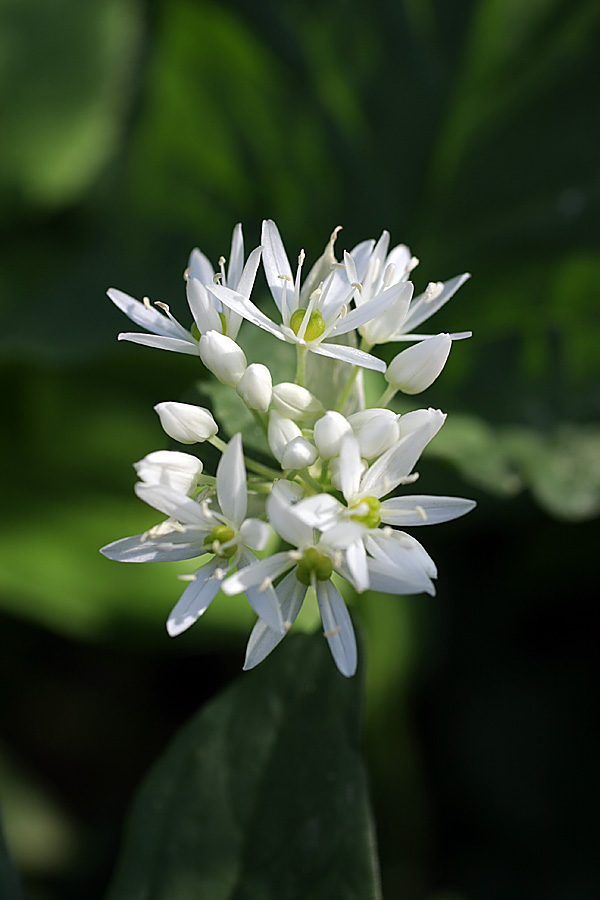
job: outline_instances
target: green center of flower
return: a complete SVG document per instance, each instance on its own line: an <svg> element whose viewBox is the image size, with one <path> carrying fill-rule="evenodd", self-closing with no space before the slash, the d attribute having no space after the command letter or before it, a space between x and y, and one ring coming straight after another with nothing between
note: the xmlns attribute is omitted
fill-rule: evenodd
<svg viewBox="0 0 600 900"><path fill-rule="evenodd" d="M216 526L210 534L204 539L204 546L208 552L212 552L219 556L226 558L231 558L235 553L237 549L237 545L232 545L228 547L222 548L221 545L226 544L234 538L235 534L234 530L228 526L220 524Z"/></svg>
<svg viewBox="0 0 600 900"><path fill-rule="evenodd" d="M201 333L195 321L191 325L190 331L195 340L200 340ZM226 336L227 334L227 324L225 316L223 313L218 313L221 323L222 330L222 334Z"/></svg>
<svg viewBox="0 0 600 900"><path fill-rule="evenodd" d="M315 309L310 315L304 335L304 340L311 341L317 339L325 332L325 322L321 313ZM292 315L290 321L290 326L294 334L298 335L307 312L306 308L298 308Z"/></svg>
<svg viewBox="0 0 600 900"><path fill-rule="evenodd" d="M311 585L311 577L313 572L317 580L328 580L332 573L333 568L330 559L322 554L315 548L309 548L304 550L302 558L297 565L296 574L298 581L307 586Z"/></svg>
<svg viewBox="0 0 600 900"><path fill-rule="evenodd" d="M377 528L381 523L381 519L380 510L381 504L379 500L373 496L364 497L349 509L361 509L361 513L349 516L351 519L365 525L367 528ZM364 512L364 506L368 506L368 511Z"/></svg>

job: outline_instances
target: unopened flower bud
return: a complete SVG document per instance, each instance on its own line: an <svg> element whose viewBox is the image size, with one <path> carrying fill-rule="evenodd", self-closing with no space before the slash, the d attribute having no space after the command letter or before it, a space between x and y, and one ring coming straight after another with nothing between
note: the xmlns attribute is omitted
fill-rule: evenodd
<svg viewBox="0 0 600 900"><path fill-rule="evenodd" d="M265 365L258 363L250 364L241 377L236 388L238 394L244 401L249 408L264 413L268 410L272 395L272 379L270 371Z"/></svg>
<svg viewBox="0 0 600 900"><path fill-rule="evenodd" d="M317 452L314 446L304 438L300 436L295 438L286 445L281 460L281 465L284 470L298 470L303 469L313 464L317 458Z"/></svg>
<svg viewBox="0 0 600 900"><path fill-rule="evenodd" d="M348 420L358 441L361 455L365 459L370 460L379 456L393 445L399 438L398 415L391 410L380 408L373 408L360 411L349 416Z"/></svg>
<svg viewBox="0 0 600 900"><path fill-rule="evenodd" d="M235 341L225 335L213 330L201 336L199 344L199 351L203 364L224 384L236 387L247 367L247 362L244 352Z"/></svg>
<svg viewBox="0 0 600 900"><path fill-rule="evenodd" d="M297 421L308 422L323 414L324 410L319 400L308 390L302 386L291 383L281 383L273 386L273 405L281 415Z"/></svg>
<svg viewBox="0 0 600 900"><path fill-rule="evenodd" d="M314 440L320 455L323 459L329 459L339 454L341 439L345 434L352 433L352 429L348 421L341 413L330 410L314 424Z"/></svg>
<svg viewBox="0 0 600 900"><path fill-rule="evenodd" d="M297 437L301 437L301 430L295 422L288 418L283 417L275 410L271 410L269 417L268 432L268 442L271 450L275 458L281 463L286 446Z"/></svg>
<svg viewBox="0 0 600 900"><path fill-rule="evenodd" d="M408 394L416 394L421 392L431 385L442 371L448 357L452 342L449 334L438 334L421 341L398 354L390 364L385 374L385 378L391 386Z"/></svg>
<svg viewBox="0 0 600 900"><path fill-rule="evenodd" d="M184 444L191 444L207 440L217 433L218 427L210 411L205 408L189 404L172 401L158 403L154 408L159 416L163 429L170 437Z"/></svg>
<svg viewBox="0 0 600 900"><path fill-rule="evenodd" d="M153 452L144 457L141 461L134 463L134 468L141 481L150 484L159 484L166 485L184 494L191 495L197 486L198 478L203 470L203 464L198 458L189 454L177 451L162 450Z"/></svg>

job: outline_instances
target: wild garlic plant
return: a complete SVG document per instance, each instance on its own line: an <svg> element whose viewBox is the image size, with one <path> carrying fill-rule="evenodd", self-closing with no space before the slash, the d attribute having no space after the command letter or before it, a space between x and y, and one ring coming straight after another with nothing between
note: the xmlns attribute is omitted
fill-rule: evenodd
<svg viewBox="0 0 600 900"><path fill-rule="evenodd" d="M305 253L301 251L293 271L275 222L263 222L261 244L245 260L241 225L234 229L228 266L222 257L216 271L201 251L193 250L185 274L187 300L192 320L188 328L177 320L165 303L136 300L119 290L109 289L108 296L143 332L120 333L119 339L196 356L219 382L235 390L262 430L273 461L269 466L244 453L244 436L230 420L219 424L230 440L219 438L219 425L210 409L175 401L160 402L155 408L165 433L176 442L190 445L208 442L222 453L215 476L205 474L200 455L159 449L136 464L136 495L167 517L145 533L111 542L100 551L110 559L126 562L162 562L200 558L196 573L180 577L189 583L167 619L167 631L172 637L187 629L204 613L220 589L227 595L244 594L258 617L246 651L245 669L253 668L282 640L297 616L307 594L315 593L328 645L342 675L353 676L358 662L353 624L337 584L344 578L358 594L371 589L394 594L435 593L436 565L425 549L408 529L450 521L472 510L472 500L412 493L419 457L447 419L439 409L419 409L400 415L388 407L396 393L417 394L429 387L442 372L454 340L470 337L470 333L417 334L413 331L449 300L470 275L432 283L416 298L410 277L418 262L403 244L389 250L389 234L360 243L338 261L335 254L336 228L322 255L304 276ZM237 339L242 323L265 331L263 360L269 360L269 341L287 342L296 357L296 380L273 384L273 375L265 362L249 362ZM277 313L273 320L251 300L261 259ZM382 394L373 408L365 408L362 374L365 369L380 373ZM333 405L308 380L315 360L320 360L320 383L329 389L336 373L339 389ZM371 351L382 343L409 341L413 345L399 352L388 366ZM287 547L261 558L256 555L270 546L273 531Z"/></svg>

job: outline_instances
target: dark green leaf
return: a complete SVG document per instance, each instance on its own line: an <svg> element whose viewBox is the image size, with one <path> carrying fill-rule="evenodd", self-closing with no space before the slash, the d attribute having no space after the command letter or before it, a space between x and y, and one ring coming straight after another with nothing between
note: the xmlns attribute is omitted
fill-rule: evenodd
<svg viewBox="0 0 600 900"><path fill-rule="evenodd" d="M18 877L8 853L1 828L0 829L0 897L4 900L23 900L23 894L20 886Z"/></svg>
<svg viewBox="0 0 600 900"><path fill-rule="evenodd" d="M134 807L120 866L107 900L269 900L378 900L380 893L365 773L360 754L361 685L359 679L346 680L337 672L321 635L292 637L255 671L245 674L197 716L174 741L145 782Z"/></svg>

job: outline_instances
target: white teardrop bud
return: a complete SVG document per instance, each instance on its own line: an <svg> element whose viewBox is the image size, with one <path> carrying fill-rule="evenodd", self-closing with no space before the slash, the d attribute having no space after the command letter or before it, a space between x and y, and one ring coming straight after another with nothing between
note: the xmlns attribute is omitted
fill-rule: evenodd
<svg viewBox="0 0 600 900"><path fill-rule="evenodd" d="M172 438L182 443L189 444L205 441L217 433L218 427L210 411L205 408L189 404L172 401L158 403L154 408L159 416L164 431Z"/></svg>
<svg viewBox="0 0 600 900"><path fill-rule="evenodd" d="M452 342L449 334L438 334L421 341L398 354L388 366L385 377L389 384L396 389L408 394L417 394L429 387L441 373L449 354Z"/></svg>
<svg viewBox="0 0 600 900"><path fill-rule="evenodd" d="M259 363L250 364L241 377L236 388L238 394L249 408L264 413L268 410L272 396L272 378L268 367Z"/></svg>
<svg viewBox="0 0 600 900"><path fill-rule="evenodd" d="M199 352L203 363L217 378L221 382L232 387L236 387L247 367L247 362L244 352L235 341L225 335L213 330L202 335L199 342Z"/></svg>

